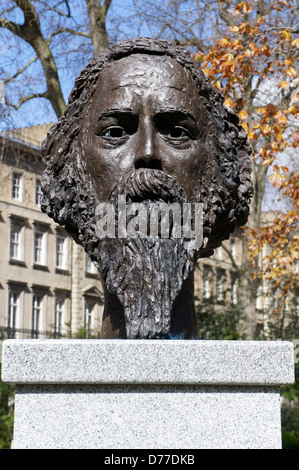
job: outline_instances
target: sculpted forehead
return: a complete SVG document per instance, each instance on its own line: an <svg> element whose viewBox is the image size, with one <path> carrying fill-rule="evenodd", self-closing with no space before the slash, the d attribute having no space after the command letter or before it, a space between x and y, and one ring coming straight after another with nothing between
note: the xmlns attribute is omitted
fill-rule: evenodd
<svg viewBox="0 0 299 470"><path fill-rule="evenodd" d="M101 72L96 93L93 102L99 113L106 109L119 108L127 108L138 113L139 109L131 109L138 106L136 97L142 97L143 100L150 97L156 101L157 108L160 106L173 108L182 107L192 111L197 107L198 91L192 79L181 65L171 58L162 56L152 56L144 54L135 54L111 63Z"/></svg>

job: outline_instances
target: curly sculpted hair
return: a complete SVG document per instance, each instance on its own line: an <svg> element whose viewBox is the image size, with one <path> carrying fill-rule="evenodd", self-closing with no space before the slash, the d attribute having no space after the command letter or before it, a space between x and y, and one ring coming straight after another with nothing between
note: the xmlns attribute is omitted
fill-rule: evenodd
<svg viewBox="0 0 299 470"><path fill-rule="evenodd" d="M77 137L91 106L93 96L100 83L100 73L106 65L133 54L146 54L171 57L181 64L194 81L201 99L211 116L215 130L210 138L213 142L214 156L209 166L215 166L209 181L202 177L201 188L201 201L205 201L206 209L204 217L204 233L210 238L208 243L199 256L209 256L218 245L236 228L246 224L249 212L249 205L253 192L251 177L250 147L245 131L240 124L238 117L223 105L224 98L210 83L203 73L199 65L186 50L167 41L147 38L138 38L117 43L111 48L91 60L75 81L65 112L50 130L42 148L43 156L46 167L42 179L43 198L42 203L42 210L68 231L78 243L84 246L87 253L95 242L93 233L88 233L86 226L94 216L94 207L95 197L77 141Z"/></svg>

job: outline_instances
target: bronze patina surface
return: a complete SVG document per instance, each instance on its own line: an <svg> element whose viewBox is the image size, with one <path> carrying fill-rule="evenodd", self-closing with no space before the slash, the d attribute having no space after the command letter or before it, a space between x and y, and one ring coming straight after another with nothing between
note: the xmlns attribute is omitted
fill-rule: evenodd
<svg viewBox="0 0 299 470"><path fill-rule="evenodd" d="M111 49L93 59L76 80L65 113L50 131L43 145L43 154L47 166L42 179L43 193L42 209L57 222L64 226L77 243L81 244L99 270L106 286L103 325L103 338L197 338L197 326L193 295L193 268L198 257L208 257L234 229L246 223L252 194L250 150L246 134L239 122L238 117L223 106L223 97L211 85L199 66L185 49L160 40L139 38L115 44ZM203 212L202 229L203 241L200 247L186 248L186 238L175 236L170 222L169 238L120 236L119 219L116 220L116 237L98 238L96 227L97 223L96 210L99 203L111 203L117 212L120 194L127 204L141 203L148 212L154 203L183 204L202 204Z"/></svg>

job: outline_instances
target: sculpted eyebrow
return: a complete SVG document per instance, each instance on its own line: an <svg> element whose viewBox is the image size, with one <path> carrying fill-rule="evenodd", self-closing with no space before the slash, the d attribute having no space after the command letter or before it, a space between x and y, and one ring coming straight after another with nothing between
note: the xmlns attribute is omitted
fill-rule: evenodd
<svg viewBox="0 0 299 470"><path fill-rule="evenodd" d="M98 121L102 119L108 118L117 116L122 115L124 116L129 114L131 115L136 113L133 113L132 109L128 108L123 108L119 109L115 108L113 109L109 109L102 112L98 117Z"/></svg>
<svg viewBox="0 0 299 470"><path fill-rule="evenodd" d="M186 109L168 108L162 108L161 110L160 108L157 114L172 114L182 119L191 119L195 123L197 122L195 117L188 111Z"/></svg>

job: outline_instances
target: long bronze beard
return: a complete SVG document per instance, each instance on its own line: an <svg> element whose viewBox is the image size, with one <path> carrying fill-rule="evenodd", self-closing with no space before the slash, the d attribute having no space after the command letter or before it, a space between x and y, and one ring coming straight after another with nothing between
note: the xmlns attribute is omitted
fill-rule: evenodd
<svg viewBox="0 0 299 470"><path fill-rule="evenodd" d="M170 338L171 314L174 302L182 288L183 282L194 268L194 253L187 250L185 246L185 238L172 238L172 226L170 226L170 238L118 238L112 239L106 238L99 240L98 261L108 291L117 296L124 310L127 338ZM127 204L134 202L142 202L148 211L151 203L166 202L170 204L174 202L182 203L187 201L183 190L173 178L158 170L141 169L131 174L116 187L111 195L111 201L114 205L117 213L117 199L120 194L125 194Z"/></svg>
<svg viewBox="0 0 299 470"><path fill-rule="evenodd" d="M189 275L192 263L188 262L186 251L180 241L165 239L152 240L137 238L122 240L106 240L102 243L109 245L108 252L114 251L114 255L106 274L105 281L107 288L111 293L116 294L124 310L127 338L162 338L170 335L171 315L173 304L182 287L183 280ZM105 252L101 251L101 258Z"/></svg>

